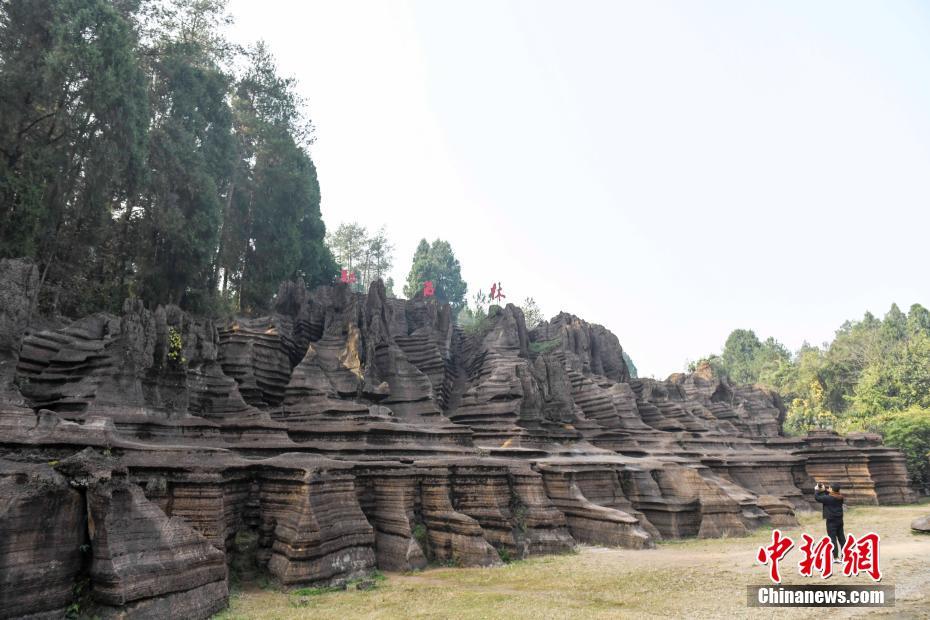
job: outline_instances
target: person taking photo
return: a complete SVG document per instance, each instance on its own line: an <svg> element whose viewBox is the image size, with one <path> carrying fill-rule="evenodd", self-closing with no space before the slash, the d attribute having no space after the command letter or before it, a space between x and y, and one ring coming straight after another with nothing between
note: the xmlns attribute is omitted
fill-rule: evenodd
<svg viewBox="0 0 930 620"><path fill-rule="evenodd" d="M841 485L837 482L831 482L828 489L826 484L818 482L815 486L814 493L815 500L823 505L822 510L823 517L826 521L827 534L833 543L833 553L834 559L839 559L842 550L846 542L843 518L844 514L844 496L840 493Z"/></svg>

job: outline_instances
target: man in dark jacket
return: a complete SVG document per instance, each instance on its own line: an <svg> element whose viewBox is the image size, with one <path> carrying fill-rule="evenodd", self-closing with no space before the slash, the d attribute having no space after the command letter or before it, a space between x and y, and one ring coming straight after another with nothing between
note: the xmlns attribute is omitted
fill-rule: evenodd
<svg viewBox="0 0 930 620"><path fill-rule="evenodd" d="M826 521L827 534L833 543L833 554L835 559L839 559L842 549L846 542L843 520L844 498L840 492L841 488L840 483L832 482L828 491L826 485L819 483L815 486L814 498L823 505L822 511L823 517Z"/></svg>

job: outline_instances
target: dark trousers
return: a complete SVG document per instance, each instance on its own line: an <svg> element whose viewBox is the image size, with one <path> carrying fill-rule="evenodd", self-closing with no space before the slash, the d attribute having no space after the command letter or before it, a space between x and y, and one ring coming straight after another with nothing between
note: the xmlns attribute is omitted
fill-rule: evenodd
<svg viewBox="0 0 930 620"><path fill-rule="evenodd" d="M827 534L835 547L833 553L835 558L839 558L846 543L846 537L844 533L843 518L834 519L828 518L826 521Z"/></svg>

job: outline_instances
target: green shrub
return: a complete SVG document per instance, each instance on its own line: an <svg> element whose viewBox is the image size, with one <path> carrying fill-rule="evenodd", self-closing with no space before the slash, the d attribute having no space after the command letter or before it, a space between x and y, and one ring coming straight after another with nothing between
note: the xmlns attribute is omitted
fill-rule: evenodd
<svg viewBox="0 0 930 620"><path fill-rule="evenodd" d="M475 335L485 335L490 328L490 321L486 312L479 310L473 311L467 307L458 314L458 323L466 334Z"/></svg>
<svg viewBox="0 0 930 620"><path fill-rule="evenodd" d="M168 346L167 357L169 365L173 368L182 368L187 362L183 355L183 343L180 332L172 327L168 327Z"/></svg>
<svg viewBox="0 0 930 620"><path fill-rule="evenodd" d="M530 343L529 348L530 352L534 354L543 354L551 351L558 347L561 342L559 338L549 340L533 342Z"/></svg>
<svg viewBox="0 0 930 620"><path fill-rule="evenodd" d="M424 524L420 523L415 523L412 532L412 536L419 546L428 560L432 560L428 537L428 531Z"/></svg>
<svg viewBox="0 0 930 620"><path fill-rule="evenodd" d="M900 449L904 454L909 476L914 483L922 487L930 487L930 409L912 407L902 411L891 411L869 416L861 415L848 417L840 430L844 432L857 431L876 432L882 434L887 445Z"/></svg>
<svg viewBox="0 0 930 620"><path fill-rule="evenodd" d="M331 586L325 586L321 587L308 587L297 589L290 593L297 596L318 596L324 594L340 591L342 590L342 588Z"/></svg>
<svg viewBox="0 0 930 620"><path fill-rule="evenodd" d="M912 408L904 411L885 415L888 419L881 429L887 444L899 448L904 454L907 462L907 466L911 479L920 486L927 486L930 482L930 409Z"/></svg>

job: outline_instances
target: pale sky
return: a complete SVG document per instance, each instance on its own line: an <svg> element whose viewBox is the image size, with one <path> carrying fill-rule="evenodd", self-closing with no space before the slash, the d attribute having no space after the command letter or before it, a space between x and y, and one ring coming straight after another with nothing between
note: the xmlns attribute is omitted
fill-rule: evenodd
<svg viewBox="0 0 930 620"><path fill-rule="evenodd" d="M374 229L385 223L396 246L394 277L400 293L418 239L448 239L461 263L470 294L499 280L510 302L533 296L548 317L564 310L613 330L644 376L664 377L706 354L719 351L732 328L751 328L762 338L773 336L791 348L829 340L844 320L860 318L867 309L881 316L891 305L930 304L928 242L930 228L930 4L904 1L754 2L484 1L232 0L233 38L241 42L267 40L284 74L296 77L317 131L312 153L320 177L323 216L329 230L354 219Z"/></svg>

